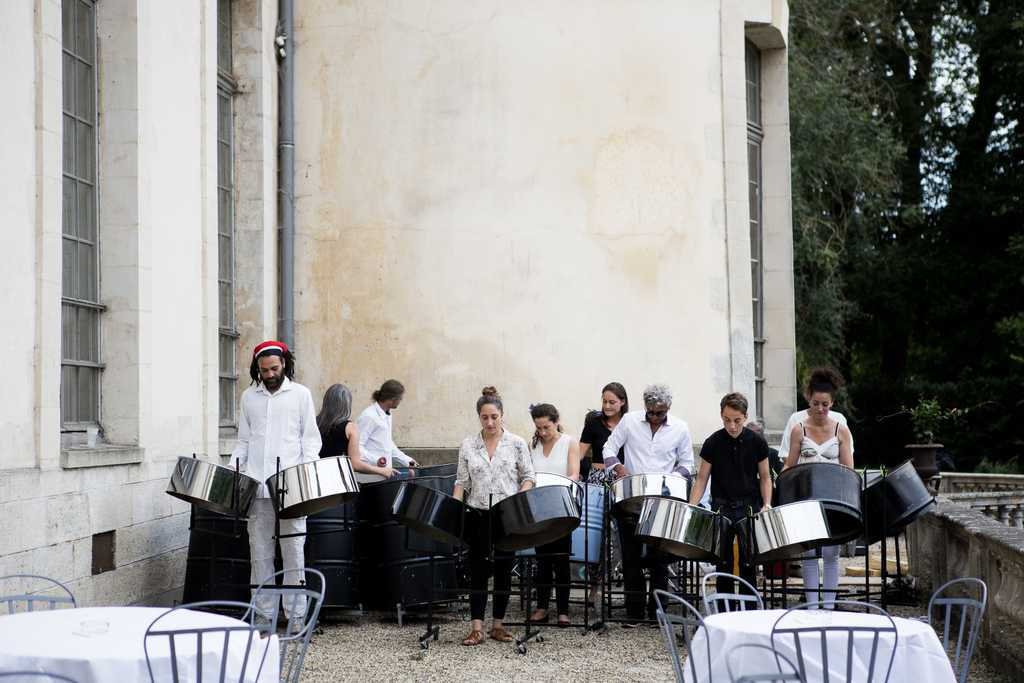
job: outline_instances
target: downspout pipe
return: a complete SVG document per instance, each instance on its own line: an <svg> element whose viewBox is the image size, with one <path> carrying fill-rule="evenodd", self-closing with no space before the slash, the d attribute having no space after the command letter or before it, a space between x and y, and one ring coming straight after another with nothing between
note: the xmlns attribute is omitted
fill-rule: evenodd
<svg viewBox="0 0 1024 683"><path fill-rule="evenodd" d="M293 0L279 0L279 19L284 40L284 54L281 64L281 73L279 103L280 128L279 133L279 188L281 231L280 256L280 311L279 332L280 338L290 349L294 347L295 335L294 312L294 59L295 45L294 41Z"/></svg>

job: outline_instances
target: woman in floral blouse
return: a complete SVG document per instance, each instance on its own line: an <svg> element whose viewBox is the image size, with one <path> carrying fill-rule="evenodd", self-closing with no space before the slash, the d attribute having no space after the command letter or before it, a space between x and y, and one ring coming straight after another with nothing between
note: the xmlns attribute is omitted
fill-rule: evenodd
<svg viewBox="0 0 1024 683"><path fill-rule="evenodd" d="M492 546L496 535L488 532L492 527L491 506L520 491L529 490L536 481L530 452L524 439L505 431L502 425L503 407L500 396L494 387L485 387L477 403L477 411L482 428L480 433L464 440L461 444L454 493L456 499L462 500L464 492L466 504L483 512L484 520L469 538L470 599L472 630L469 636L461 641L463 645L478 645L484 642L483 621L487 598L488 566L487 555L494 555L493 623L488 636L503 643L515 640L501 627L511 591L511 575L514 564L514 553L501 551Z"/></svg>

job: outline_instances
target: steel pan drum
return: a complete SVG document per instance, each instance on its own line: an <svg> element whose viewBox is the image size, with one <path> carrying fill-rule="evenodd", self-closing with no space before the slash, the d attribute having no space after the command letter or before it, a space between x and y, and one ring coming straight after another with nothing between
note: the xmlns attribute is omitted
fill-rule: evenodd
<svg viewBox="0 0 1024 683"><path fill-rule="evenodd" d="M247 516L251 504L257 493L260 483L254 479L229 468L194 458L179 456L166 492L175 497L205 509L227 515Z"/></svg>
<svg viewBox="0 0 1024 683"><path fill-rule="evenodd" d="M821 501L805 501L781 505L743 519L736 523L736 532L743 554L753 563L771 562L796 556L803 552L834 544L827 510Z"/></svg>
<svg viewBox="0 0 1024 683"><path fill-rule="evenodd" d="M510 552L533 548L550 543L572 533L581 523L581 507L580 488L564 477L574 486L554 485L538 486L515 494L492 506L492 513L497 517L497 538L496 547L500 550Z"/></svg>
<svg viewBox="0 0 1024 683"><path fill-rule="evenodd" d="M931 510L936 504L934 497L929 493L924 483L913 467L912 461L908 460L896 468L888 472L884 478L879 475L871 477L863 491L865 515L865 537L869 545L881 540L884 528L887 536L893 536L908 525Z"/></svg>
<svg viewBox="0 0 1024 683"><path fill-rule="evenodd" d="M691 486L690 480L677 473L642 473L616 479L611 486L612 503L611 508L612 516L631 522L639 517L645 498L651 497L672 499L688 502Z"/></svg>
<svg viewBox="0 0 1024 683"><path fill-rule="evenodd" d="M300 518L326 510L348 502L359 492L359 486L356 482L350 459L346 456L335 456L315 460L290 467L267 479L267 483L274 506L280 506L279 517L286 519ZM283 502L279 493L283 489Z"/></svg>
<svg viewBox="0 0 1024 683"><path fill-rule="evenodd" d="M832 536L830 545L837 545L857 538L863 530L862 496L861 492L863 485L861 477L857 471L837 463L804 463L785 469L779 476L776 482L779 493L779 501L782 505L806 501L820 501L824 506Z"/></svg>
<svg viewBox="0 0 1024 683"><path fill-rule="evenodd" d="M446 493L419 485L413 481L403 483L393 501L390 517L397 522L431 539L457 547L460 543L464 547L469 547L468 539L479 524L482 517L481 513Z"/></svg>
<svg viewBox="0 0 1024 683"><path fill-rule="evenodd" d="M643 502L636 529L636 536L649 546L688 559L706 562L720 562L722 554L721 542L723 529L731 523L721 515L676 499L659 497L649 497Z"/></svg>

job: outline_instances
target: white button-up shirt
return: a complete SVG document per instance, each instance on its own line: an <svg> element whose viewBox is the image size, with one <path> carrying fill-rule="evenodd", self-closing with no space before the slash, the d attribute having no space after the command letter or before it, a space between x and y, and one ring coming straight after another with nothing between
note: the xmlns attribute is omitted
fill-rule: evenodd
<svg viewBox="0 0 1024 683"><path fill-rule="evenodd" d="M401 466L407 466L412 462L412 458L403 453L395 444L392 437L392 415L384 411L376 401L369 406L355 419L360 432L359 440L360 459L374 466L380 466L379 460L382 456L386 461L385 467L393 467L392 461L396 461Z"/></svg>
<svg viewBox="0 0 1024 683"><path fill-rule="evenodd" d="M322 445L311 392L305 386L292 382L285 376L279 389L272 395L263 383L249 388L241 396L238 443L232 455L232 464L239 469L244 465L246 475L262 482L257 497L268 497L267 489L263 483L277 472L277 458L281 458L281 470L317 459Z"/></svg>
<svg viewBox="0 0 1024 683"><path fill-rule="evenodd" d="M617 455L620 448L624 446L625 468L632 474L656 472L669 472L685 467L687 476L692 472L694 460L691 438L687 423L669 414L656 433L652 433L651 425L646 421L646 412L642 410L629 413L622 418L605 443L603 450L604 463L611 469L619 462Z"/></svg>

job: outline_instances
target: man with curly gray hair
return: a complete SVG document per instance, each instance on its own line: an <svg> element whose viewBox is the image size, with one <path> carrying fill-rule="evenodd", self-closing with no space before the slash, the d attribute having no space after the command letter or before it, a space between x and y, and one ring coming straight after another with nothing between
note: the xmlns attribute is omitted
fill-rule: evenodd
<svg viewBox="0 0 1024 683"><path fill-rule="evenodd" d="M667 384L650 384L643 391L645 410L631 412L623 417L604 445L603 458L607 467L621 477L644 473L676 473L689 478L694 462L690 432L686 422L669 414L673 396ZM626 620L623 627L636 627L644 616L644 606L646 601L648 618L654 622L656 609L653 593L655 589L667 590L669 555L650 547L643 558L643 543L635 537L637 520L618 520L626 599ZM645 558L650 569L651 591L647 592L647 586L643 571ZM624 449L624 462L617 457L620 447Z"/></svg>

